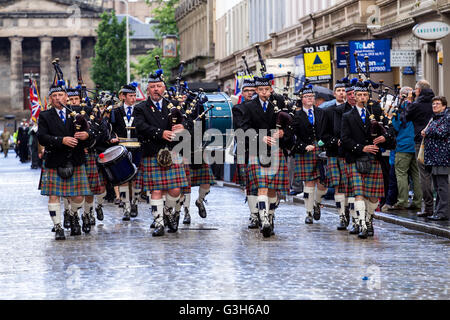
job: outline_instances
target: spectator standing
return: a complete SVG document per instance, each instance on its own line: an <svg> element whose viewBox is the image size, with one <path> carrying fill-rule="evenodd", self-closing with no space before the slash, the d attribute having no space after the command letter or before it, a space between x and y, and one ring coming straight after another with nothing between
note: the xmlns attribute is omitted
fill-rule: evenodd
<svg viewBox="0 0 450 320"><path fill-rule="evenodd" d="M426 129L422 131L422 135L426 138L424 139L425 147L425 164L432 175L433 183L437 194L434 214L429 219L437 221L442 221L450 219L449 206L449 182L448 184L450 161L450 114L448 111L446 97L438 96L432 99L432 106L434 114L431 122Z"/></svg>
<svg viewBox="0 0 450 320"><path fill-rule="evenodd" d="M9 141L11 136L10 133L6 127L1 135L1 143L3 151L5 158L7 157L9 148Z"/></svg>
<svg viewBox="0 0 450 320"><path fill-rule="evenodd" d="M398 201L391 210L395 210L410 209L410 210L421 209L422 193L420 185L419 170L415 154L415 141L414 124L410 121L406 121L406 111L407 107L413 100L412 96L413 88L405 87L400 90L400 95L405 95L409 98L399 108L395 117L393 117L392 122L397 135L397 144L395 160L395 174L397 179L398 197ZM411 204L409 207L409 176L411 176L413 187L414 196Z"/></svg>
<svg viewBox="0 0 450 320"><path fill-rule="evenodd" d="M432 101L434 94L430 86L429 82L425 80L422 80L416 83L414 95L418 98L408 106L406 112L406 121L412 121L414 126L415 142L415 154L417 158L422 140L421 132L426 127L433 115L432 105ZM416 214L420 217L425 217L433 215L433 204L432 181L431 174L425 169L425 165L418 163L420 181L425 207L423 212L419 212Z"/></svg>

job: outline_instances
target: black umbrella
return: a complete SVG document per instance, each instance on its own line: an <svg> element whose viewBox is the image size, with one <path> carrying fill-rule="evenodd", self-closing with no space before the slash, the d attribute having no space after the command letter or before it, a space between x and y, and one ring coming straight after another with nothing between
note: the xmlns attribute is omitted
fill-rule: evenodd
<svg viewBox="0 0 450 320"><path fill-rule="evenodd" d="M320 86L314 86L313 89L316 95L316 98L322 98L326 100L327 101L333 100L335 98L334 96L334 92L331 90L327 88Z"/></svg>

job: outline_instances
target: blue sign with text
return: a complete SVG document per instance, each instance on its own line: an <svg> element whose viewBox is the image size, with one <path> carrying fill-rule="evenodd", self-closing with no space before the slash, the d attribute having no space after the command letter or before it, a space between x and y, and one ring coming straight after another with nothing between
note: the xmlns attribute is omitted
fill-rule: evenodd
<svg viewBox="0 0 450 320"><path fill-rule="evenodd" d="M347 46L339 46L337 47L336 48L336 52L337 68L345 68L347 67L346 58L346 53L349 52L349 47Z"/></svg>
<svg viewBox="0 0 450 320"><path fill-rule="evenodd" d="M367 56L369 57L369 70L371 73L382 72L390 72L391 70L390 58L391 44L391 39L383 39L379 40L371 40L349 41L351 74L355 74L358 73L355 62L355 58L354 53L356 52L358 55L358 63L362 71L365 72L366 66L364 57Z"/></svg>

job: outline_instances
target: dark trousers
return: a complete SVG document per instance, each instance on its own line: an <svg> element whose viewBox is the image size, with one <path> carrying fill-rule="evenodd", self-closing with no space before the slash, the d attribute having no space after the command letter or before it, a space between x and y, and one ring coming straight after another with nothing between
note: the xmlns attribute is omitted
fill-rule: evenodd
<svg viewBox="0 0 450 320"><path fill-rule="evenodd" d="M427 171L424 164L417 162L419 169L420 184L422 189L422 194L425 205L425 211L431 213L433 212L433 201L434 203L432 188L432 177L431 172ZM416 147L416 160L417 158L420 147L420 144L416 144L415 149Z"/></svg>
<svg viewBox="0 0 450 320"><path fill-rule="evenodd" d="M388 195L389 185L389 180L390 172L391 168L389 162L389 157L383 156L379 162L382 170L383 179L384 183L385 196L381 199L380 203L380 207L384 205L386 203ZM398 195L394 196L397 197L397 196Z"/></svg>
<svg viewBox="0 0 450 320"><path fill-rule="evenodd" d="M450 218L449 207L449 181L448 183L449 175L432 175L433 184L437 194L436 200L435 211L436 216L446 217Z"/></svg>
<svg viewBox="0 0 450 320"><path fill-rule="evenodd" d="M388 189L385 203L392 206L396 204L397 203L398 193L397 181L396 176L395 167L393 164L390 169L389 176Z"/></svg>

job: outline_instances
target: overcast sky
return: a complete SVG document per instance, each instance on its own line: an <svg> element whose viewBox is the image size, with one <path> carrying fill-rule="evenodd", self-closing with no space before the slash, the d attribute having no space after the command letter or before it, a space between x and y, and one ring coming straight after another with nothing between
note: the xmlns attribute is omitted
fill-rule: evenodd
<svg viewBox="0 0 450 320"><path fill-rule="evenodd" d="M216 1L216 13L217 19L224 15L225 13L235 5L241 1L242 0L228 0L224 1L222 0L218 0L220 1Z"/></svg>

